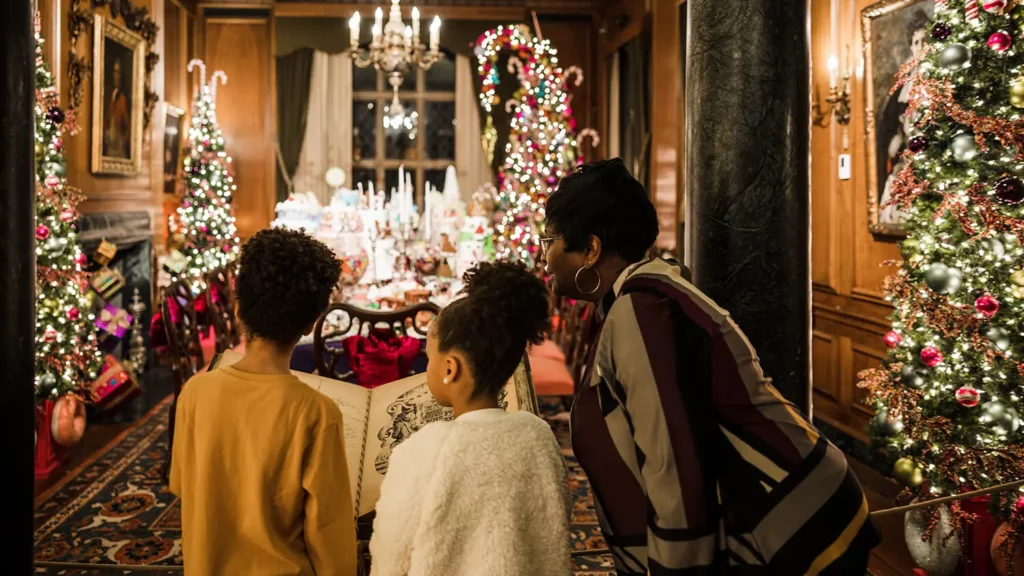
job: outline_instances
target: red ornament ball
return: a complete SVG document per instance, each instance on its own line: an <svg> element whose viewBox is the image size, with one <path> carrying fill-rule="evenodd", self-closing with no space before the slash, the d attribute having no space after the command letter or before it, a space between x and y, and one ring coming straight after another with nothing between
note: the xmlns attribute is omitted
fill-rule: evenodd
<svg viewBox="0 0 1024 576"><path fill-rule="evenodd" d="M998 31L989 36L987 43L988 47L993 50L1000 53L1006 52L1012 46L1012 38L1006 31Z"/></svg>
<svg viewBox="0 0 1024 576"><path fill-rule="evenodd" d="M79 318L80 313L77 307L71 307L67 312L67 319L74 321Z"/></svg>
<svg viewBox="0 0 1024 576"><path fill-rule="evenodd" d="M1024 199L1024 183L1019 178L1012 176L1003 176L997 183L995 189L995 196L1003 203L1014 205L1021 203Z"/></svg>
<svg viewBox="0 0 1024 576"><path fill-rule="evenodd" d="M62 150L63 146L63 142L62 138L58 136L53 139L52 144L54 148L58 152Z"/></svg>
<svg viewBox="0 0 1024 576"><path fill-rule="evenodd" d="M887 348L892 349L896 348L900 344L902 340L902 336L894 331L890 331L882 338Z"/></svg>
<svg viewBox="0 0 1024 576"><path fill-rule="evenodd" d="M996 314L999 308L999 302L993 296L985 294L976 299L975 306L976 310L982 314L990 317Z"/></svg>
<svg viewBox="0 0 1024 576"><path fill-rule="evenodd" d="M932 37L937 40L944 40L949 37L951 33L951 29L949 25L943 22L937 22L932 29Z"/></svg>
<svg viewBox="0 0 1024 576"><path fill-rule="evenodd" d="M927 147L927 141L924 137L919 135L920 136L915 136L909 140L908 145L909 150L915 154L923 152Z"/></svg>
<svg viewBox="0 0 1024 576"><path fill-rule="evenodd" d="M926 366L934 368L935 367L942 363L944 358L942 352L933 346L928 346L921 350L920 355L921 360Z"/></svg>
<svg viewBox="0 0 1024 576"><path fill-rule="evenodd" d="M54 174L49 174L45 179L45 183L47 187L51 189L55 189L60 186L60 178Z"/></svg>
<svg viewBox="0 0 1024 576"><path fill-rule="evenodd" d="M75 257L75 263L80 266L84 266L88 262L87 258L85 254L80 251Z"/></svg>
<svg viewBox="0 0 1024 576"><path fill-rule="evenodd" d="M58 106L53 106L48 109L46 116L47 121L53 124L58 125L64 122L65 118L65 114Z"/></svg>
<svg viewBox="0 0 1024 576"><path fill-rule="evenodd" d="M981 0L982 9L989 13L996 14L1001 13L1007 4L1007 0Z"/></svg>
<svg viewBox="0 0 1024 576"><path fill-rule="evenodd" d="M50 229L45 225L41 224L37 226L35 231L36 239L41 241L47 239L50 235Z"/></svg>
<svg viewBox="0 0 1024 576"><path fill-rule="evenodd" d="M66 209L61 211L59 216L62 222L69 222L75 219L76 213L71 209Z"/></svg>
<svg viewBox="0 0 1024 576"><path fill-rule="evenodd" d="M53 328L48 328L44 333L44 341L50 343L54 342L56 340L57 334L56 330L52 329Z"/></svg>
<svg viewBox="0 0 1024 576"><path fill-rule="evenodd" d="M980 401L980 391L970 386L965 386L958 389L955 393L956 400L962 405L966 407L973 407L978 405Z"/></svg>
<svg viewBox="0 0 1024 576"><path fill-rule="evenodd" d="M1015 507L1018 511L1024 509L1024 495L1023 495L1019 497L1015 504Z"/></svg>

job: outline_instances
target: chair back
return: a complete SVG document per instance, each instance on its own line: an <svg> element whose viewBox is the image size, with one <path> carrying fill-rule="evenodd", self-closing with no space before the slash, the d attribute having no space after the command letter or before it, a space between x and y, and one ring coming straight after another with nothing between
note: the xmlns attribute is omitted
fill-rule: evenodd
<svg viewBox="0 0 1024 576"><path fill-rule="evenodd" d="M425 302L401 309L390 311L370 310L347 303L333 303L317 322L314 329L314 360L318 375L341 380L351 376L351 371L340 371L339 366L344 357L342 348L328 345L329 342L351 335L368 335L372 329L384 326L402 335L425 338L430 326L439 314L441 307L431 302ZM425 347L421 347L420 354L425 356Z"/></svg>
<svg viewBox="0 0 1024 576"><path fill-rule="evenodd" d="M175 282L163 289L160 301L160 309L167 338L171 361L175 376L175 397L179 394L182 386L204 366L205 360L200 341L200 327L197 321L194 295L185 283Z"/></svg>
<svg viewBox="0 0 1024 576"><path fill-rule="evenodd" d="M214 331L216 352L220 353L238 346L241 340L239 325L236 320L235 312L234 275L231 265L227 267L216 269L206 276L207 289L204 294L208 318Z"/></svg>

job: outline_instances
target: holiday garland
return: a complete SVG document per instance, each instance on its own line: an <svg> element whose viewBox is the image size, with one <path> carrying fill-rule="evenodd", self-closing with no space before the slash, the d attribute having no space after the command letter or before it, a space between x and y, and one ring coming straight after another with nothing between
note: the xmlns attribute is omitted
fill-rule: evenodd
<svg viewBox="0 0 1024 576"><path fill-rule="evenodd" d="M536 264L546 199L560 179L584 160L579 150L580 139L590 136L595 147L599 142L595 130L585 128L578 135L567 84L571 79L577 87L582 81L582 71L574 66L564 70L558 65L557 52L547 40L533 36L526 25L511 25L489 30L478 38L475 49L482 83L480 96L481 105L489 115L500 100L496 89L500 82L498 64L501 53L506 50L510 52L508 71L516 75L519 85L505 106L510 115L510 137L505 149L505 159L498 173L498 193L496 208L497 258Z"/></svg>
<svg viewBox="0 0 1024 576"><path fill-rule="evenodd" d="M883 339L890 352L882 368L862 371L860 386L868 390L878 413L870 428L874 442L896 457L893 474L905 487L900 500L923 500L975 490L1024 478L1024 438L1018 408L1024 396L1024 246L1024 121L1024 57L1014 44L1024 26L1024 9L1002 0L939 0L924 53L901 69L892 92L906 88L911 98L904 116L913 122L902 158L905 166L894 176L889 205L903 212L908 238L899 245L905 261L884 284L888 299L893 304L892 329ZM1024 499L1017 490L993 495L993 512L1009 521L1014 534L1024 527ZM949 507L955 531L974 518L955 504ZM1017 545L1018 539L1010 536L1002 544L1004 553ZM940 511L933 511L927 537L939 522Z"/></svg>

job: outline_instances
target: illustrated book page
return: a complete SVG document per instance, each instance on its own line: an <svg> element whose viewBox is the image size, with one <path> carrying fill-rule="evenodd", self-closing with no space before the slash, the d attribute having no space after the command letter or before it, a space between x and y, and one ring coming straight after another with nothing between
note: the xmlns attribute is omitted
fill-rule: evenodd
<svg viewBox="0 0 1024 576"><path fill-rule="evenodd" d="M357 517L371 513L375 507L393 448L430 422L453 419L452 411L437 404L426 386L426 374L420 374L368 390L357 385L305 373L292 371L300 380L335 401L343 414L346 442L346 457L354 505ZM499 396L500 406L509 411L524 411L540 414L530 375L528 362L525 358ZM228 350L214 358L209 369L233 364L243 357L236 352Z"/></svg>

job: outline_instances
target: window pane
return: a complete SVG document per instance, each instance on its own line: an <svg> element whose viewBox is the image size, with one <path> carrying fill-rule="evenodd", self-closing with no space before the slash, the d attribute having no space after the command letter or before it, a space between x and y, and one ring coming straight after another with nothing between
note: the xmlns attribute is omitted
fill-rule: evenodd
<svg viewBox="0 0 1024 576"><path fill-rule="evenodd" d="M399 91L415 91L417 87L417 70L414 68L402 76L402 82L399 87ZM388 78L385 78L384 89L389 92L393 89L392 88Z"/></svg>
<svg viewBox="0 0 1024 576"><path fill-rule="evenodd" d="M353 101L353 161L371 160L375 158L375 136L377 122L376 118L375 101Z"/></svg>
<svg viewBox="0 0 1024 576"><path fill-rule="evenodd" d="M353 91L377 91L377 77L378 73L372 65L365 68L361 68L353 64L352 69Z"/></svg>
<svg viewBox="0 0 1024 576"><path fill-rule="evenodd" d="M453 58L447 55L437 62L429 69L425 73L426 90L433 92L455 92L455 64Z"/></svg>
<svg viewBox="0 0 1024 576"><path fill-rule="evenodd" d="M454 159L454 147L455 141L454 136L455 106L454 102L428 102L424 105L426 110L423 120L423 129L425 136L425 151L427 159Z"/></svg>
<svg viewBox="0 0 1024 576"><path fill-rule="evenodd" d="M445 175L446 171L443 169L429 169L424 171L425 183L428 183L438 190L443 190L444 188Z"/></svg>
<svg viewBox="0 0 1024 576"><path fill-rule="evenodd" d="M415 101L401 102L404 110L404 119L395 121L384 128L385 142L385 159L416 160L416 138L419 128L417 124L420 120L417 114ZM385 108L385 116L387 116L390 105L390 101Z"/></svg>
<svg viewBox="0 0 1024 576"><path fill-rule="evenodd" d="M349 186L353 189L358 189L358 184L361 183L364 191L368 191L370 183L373 183L375 191L376 189L376 169L356 167L352 169L352 177Z"/></svg>
<svg viewBox="0 0 1024 576"><path fill-rule="evenodd" d="M398 179L399 169L386 169L384 182L385 186L385 193L390 203L392 191L397 189L398 185Z"/></svg>

